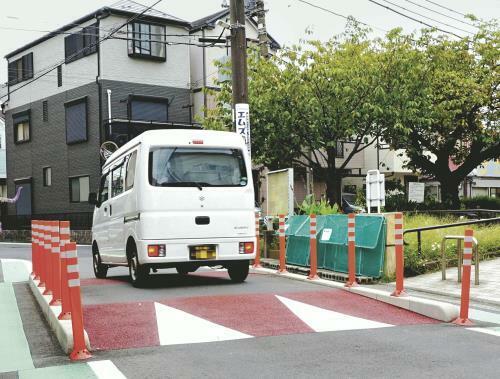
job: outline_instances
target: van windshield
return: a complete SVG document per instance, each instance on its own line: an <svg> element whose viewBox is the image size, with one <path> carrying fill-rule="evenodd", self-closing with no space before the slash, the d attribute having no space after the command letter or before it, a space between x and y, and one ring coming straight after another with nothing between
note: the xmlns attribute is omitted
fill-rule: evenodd
<svg viewBox="0 0 500 379"><path fill-rule="evenodd" d="M232 187L239 187L246 186L248 181L245 164L242 151L238 149L219 148L171 147L152 148L149 155L149 181L152 186L176 186L187 187L192 186L200 188L207 186Z"/></svg>

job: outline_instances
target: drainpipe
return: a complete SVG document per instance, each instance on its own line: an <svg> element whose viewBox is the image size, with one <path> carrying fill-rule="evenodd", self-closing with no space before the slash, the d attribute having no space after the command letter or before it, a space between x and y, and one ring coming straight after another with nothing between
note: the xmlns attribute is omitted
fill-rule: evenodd
<svg viewBox="0 0 500 379"><path fill-rule="evenodd" d="M109 89L107 89L107 93L108 109L108 119L109 135L111 136L112 129L111 122L112 118L111 107L111 95L112 91Z"/></svg>
<svg viewBox="0 0 500 379"><path fill-rule="evenodd" d="M207 115L207 100L206 87L207 83L206 72L206 48L204 45L202 48L202 55L203 63L202 67L203 83L203 90L204 110L204 117L208 116ZM202 32L202 38L205 38L205 30L203 27Z"/></svg>

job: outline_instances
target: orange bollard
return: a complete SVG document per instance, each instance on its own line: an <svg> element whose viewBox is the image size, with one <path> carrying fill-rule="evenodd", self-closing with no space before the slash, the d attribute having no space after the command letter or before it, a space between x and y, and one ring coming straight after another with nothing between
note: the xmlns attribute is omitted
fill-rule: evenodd
<svg viewBox="0 0 500 379"><path fill-rule="evenodd" d="M39 280L38 257L38 221L36 220L32 220L31 224L32 244L32 273L31 273L33 280Z"/></svg>
<svg viewBox="0 0 500 379"><path fill-rule="evenodd" d="M46 226L44 221L39 221L38 244L39 257L40 275L40 279L38 287L46 287L46 271L47 273L46 261L45 240Z"/></svg>
<svg viewBox="0 0 500 379"><path fill-rule="evenodd" d="M285 227L285 216L283 215L279 215L279 268L278 273L285 273L287 272L286 267L286 250Z"/></svg>
<svg viewBox="0 0 500 379"><path fill-rule="evenodd" d="M468 326L473 325L473 322L469 320L469 314L470 288L471 266L472 257L473 239L473 229L466 229L464 239L463 257L463 261L462 268L463 266L462 280L461 295L460 316L452 323L463 326Z"/></svg>
<svg viewBox="0 0 500 379"><path fill-rule="evenodd" d="M52 227L51 226L51 221L44 221L45 228L44 235L44 254L45 268L46 268L45 272L46 276L45 281L45 290L42 295L52 295L52 291L53 285L52 281L53 279L53 274L51 254L51 248L52 244L51 239L52 239L51 232Z"/></svg>
<svg viewBox="0 0 500 379"><path fill-rule="evenodd" d="M81 360L91 358L92 356L86 347L85 340L83 320L83 314L81 301L80 284L76 243L70 241L65 247L66 252L65 253L67 264L66 268L71 302L71 315L73 338L73 350L70 355L70 360Z"/></svg>
<svg viewBox="0 0 500 379"><path fill-rule="evenodd" d="M69 221L60 221L60 256L61 278L61 297L62 309L60 314L58 317L59 320L67 320L71 319L71 302L69 289L68 285L67 270L67 264L66 251L67 245L70 241L70 225Z"/></svg>
<svg viewBox="0 0 500 379"><path fill-rule="evenodd" d="M404 253L403 230L403 214L399 212L395 214L395 225L394 240L396 259L396 290L390 295L395 297L404 296L408 296L404 289Z"/></svg>
<svg viewBox="0 0 500 379"><path fill-rule="evenodd" d="M256 255L254 263L253 268L258 268L262 267L260 263L260 231L259 216L259 212L255 212L255 223L256 243Z"/></svg>
<svg viewBox="0 0 500 379"><path fill-rule="evenodd" d="M347 283L346 282L345 287L350 287L357 286L356 277L355 275L356 271L355 245L355 214L351 212L348 216L348 273L349 275Z"/></svg>
<svg viewBox="0 0 500 379"><path fill-rule="evenodd" d="M53 275L52 280L53 286L52 291L53 295L49 305L53 306L57 306L61 305L61 284L60 261L60 246L59 225L59 221L52 221L51 224L51 253L50 253L52 269L53 269L52 273Z"/></svg>
<svg viewBox="0 0 500 379"><path fill-rule="evenodd" d="M320 278L317 274L317 219L315 214L311 214L310 217L310 272L308 278L309 280L316 280Z"/></svg>

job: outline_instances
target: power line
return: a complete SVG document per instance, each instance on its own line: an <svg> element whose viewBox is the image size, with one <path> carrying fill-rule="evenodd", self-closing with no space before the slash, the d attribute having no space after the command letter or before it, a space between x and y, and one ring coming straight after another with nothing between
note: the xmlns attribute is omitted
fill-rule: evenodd
<svg viewBox="0 0 500 379"><path fill-rule="evenodd" d="M466 15L453 9L445 7L446 6L440 5L440 4L430 0L423 0L425 1L432 4L444 9L445 9L456 14L460 15L464 17L466 17Z"/></svg>
<svg viewBox="0 0 500 379"><path fill-rule="evenodd" d="M456 34L437 27L420 20L417 19L411 16L405 14L387 6L379 3L373 0L367 0L381 7L385 8L390 11L400 15L411 20L421 24L445 33L455 36L459 38L463 38L463 37Z"/></svg>
<svg viewBox="0 0 500 379"><path fill-rule="evenodd" d="M0 98L0 100L19 90L53 71L54 70L68 59L74 58L84 51L92 48L98 45L104 41L112 37L116 32L136 19L163 0L157 0L154 4L143 10L140 14L136 14L107 35L101 38L101 39L94 43L77 51L69 57L62 60L37 77L9 92L5 95Z"/></svg>
<svg viewBox="0 0 500 379"><path fill-rule="evenodd" d="M456 29L469 34L474 34L468 31L446 23L432 18L424 15L420 13L416 12L387 0L381 0L383 1L394 6L421 17L425 18L434 22Z"/></svg>
<svg viewBox="0 0 500 379"><path fill-rule="evenodd" d="M437 11L422 5L410 0L403 0L405 1L412 4L417 6L421 8L435 13L440 15L451 19L466 25L471 26L477 28L477 26L473 24L459 19L441 12Z"/></svg>
<svg viewBox="0 0 500 379"><path fill-rule="evenodd" d="M316 8L334 15L343 18L350 21L350 17L338 13L331 10L304 0L296 0L302 3L306 4L312 7ZM384 32L388 32L388 31L371 25L358 20L351 16L351 17L359 23L370 28L376 29Z"/></svg>

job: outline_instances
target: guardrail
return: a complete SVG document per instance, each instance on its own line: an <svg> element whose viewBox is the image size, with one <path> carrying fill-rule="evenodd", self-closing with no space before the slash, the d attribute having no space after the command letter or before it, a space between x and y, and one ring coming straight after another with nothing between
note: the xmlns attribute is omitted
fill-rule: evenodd
<svg viewBox="0 0 500 379"><path fill-rule="evenodd" d="M458 270L458 282L460 283L462 280L462 273L461 268L463 260L463 251L462 242L466 238L463 236L453 236L449 235L444 237L441 242L442 271L442 280L446 280L446 271L447 261L445 256L446 246L446 240L457 240L457 246L458 260L457 264ZM478 242L476 238L472 237L473 246L473 250L475 269L475 285L479 285L479 263Z"/></svg>
<svg viewBox="0 0 500 379"><path fill-rule="evenodd" d="M442 215L465 216L471 218L478 218L482 219L489 218L493 218L500 214L500 210L484 209L477 208L477 209L448 210L412 210L403 213L408 214L408 213L413 214L428 214L432 215L435 214Z"/></svg>
<svg viewBox="0 0 500 379"><path fill-rule="evenodd" d="M417 233L417 243L418 255L420 256L422 251L421 246L421 233L425 231L432 230L449 228L466 225L480 224L484 224L500 222L500 216L495 218L485 219L469 221L438 225L433 226L429 226L418 228L413 228L404 230L403 235L410 233ZM405 246L409 244L405 242Z"/></svg>

